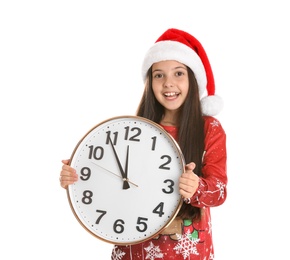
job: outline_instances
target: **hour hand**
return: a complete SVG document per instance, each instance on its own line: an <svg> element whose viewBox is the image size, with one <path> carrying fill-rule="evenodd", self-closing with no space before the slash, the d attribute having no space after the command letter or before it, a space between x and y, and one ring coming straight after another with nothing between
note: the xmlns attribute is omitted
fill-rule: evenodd
<svg viewBox="0 0 290 260"><path fill-rule="evenodd" d="M129 153L129 144L127 147L126 160L125 168L124 175L125 173L125 178L128 182L128 167ZM124 190L124 186L126 182L126 180L123 184L123 188Z"/></svg>
<svg viewBox="0 0 290 260"><path fill-rule="evenodd" d="M127 180L126 175L123 169L118 156L113 144L111 138L109 138L109 141L113 150L117 163L123 179L123 189L127 189L131 187L130 186ZM127 157L128 155L128 149L127 151Z"/></svg>

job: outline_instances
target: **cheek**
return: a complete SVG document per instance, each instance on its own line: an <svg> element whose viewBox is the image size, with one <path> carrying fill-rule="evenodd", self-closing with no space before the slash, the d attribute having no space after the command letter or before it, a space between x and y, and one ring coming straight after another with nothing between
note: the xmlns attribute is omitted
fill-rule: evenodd
<svg viewBox="0 0 290 260"><path fill-rule="evenodd" d="M183 89L181 90L184 96L187 97L187 96L189 92L189 86L185 86L187 87L183 87Z"/></svg>
<svg viewBox="0 0 290 260"><path fill-rule="evenodd" d="M155 96L158 96L158 93L160 96L160 87L159 89L158 85L154 84L152 84L152 90Z"/></svg>

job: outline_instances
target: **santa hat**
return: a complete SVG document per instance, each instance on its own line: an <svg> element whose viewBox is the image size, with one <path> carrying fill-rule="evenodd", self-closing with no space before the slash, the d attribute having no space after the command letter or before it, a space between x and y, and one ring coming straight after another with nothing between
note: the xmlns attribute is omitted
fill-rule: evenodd
<svg viewBox="0 0 290 260"><path fill-rule="evenodd" d="M190 68L193 71L197 81L199 89L199 93L201 100L202 111L204 115L213 116L219 113L223 107L223 102L221 98L215 94L215 83L211 67L205 51L200 42L194 37L186 32L176 29L167 29L157 40L154 45L150 48L145 56L142 67L142 75L144 82L146 77L148 70L152 65L154 63L166 60L174 60L184 64ZM203 96L206 89L207 91L207 96Z"/></svg>

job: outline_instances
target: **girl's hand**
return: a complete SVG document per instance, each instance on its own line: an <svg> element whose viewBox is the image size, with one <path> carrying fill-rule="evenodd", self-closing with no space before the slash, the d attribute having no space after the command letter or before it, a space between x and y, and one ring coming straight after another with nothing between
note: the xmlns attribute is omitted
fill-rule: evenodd
<svg viewBox="0 0 290 260"><path fill-rule="evenodd" d="M190 199L196 191L198 187L199 183L199 178L193 171L195 167L195 163L191 162L185 166L185 172L183 173L182 174L179 180L179 185L180 193L183 197L185 199Z"/></svg>
<svg viewBox="0 0 290 260"><path fill-rule="evenodd" d="M62 160L63 165L60 174L59 181L60 179L60 184L62 188L67 188L68 186L68 185L72 184L78 180L78 176L76 173L75 169L68 165L69 164L69 160Z"/></svg>

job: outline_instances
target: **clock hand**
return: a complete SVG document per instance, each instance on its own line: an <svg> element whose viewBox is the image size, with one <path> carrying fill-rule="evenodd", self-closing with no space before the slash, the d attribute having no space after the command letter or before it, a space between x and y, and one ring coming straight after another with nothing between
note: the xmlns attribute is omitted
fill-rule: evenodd
<svg viewBox="0 0 290 260"><path fill-rule="evenodd" d="M121 178L123 177L119 175L114 173L111 171L99 165L94 162L90 162L97 166L114 175L120 178ZM137 187L139 186L128 179L127 180L128 182Z"/></svg>
<svg viewBox="0 0 290 260"><path fill-rule="evenodd" d="M109 136L109 141L113 150L114 154L118 164L119 169L123 178L123 189L127 189L130 188L129 184L127 180L126 175L123 169L118 156L113 144L110 137Z"/></svg>
<svg viewBox="0 0 290 260"><path fill-rule="evenodd" d="M128 181L128 166L129 152L129 144L127 147L126 161L124 174L127 181ZM125 182L123 183L123 187L124 189Z"/></svg>

